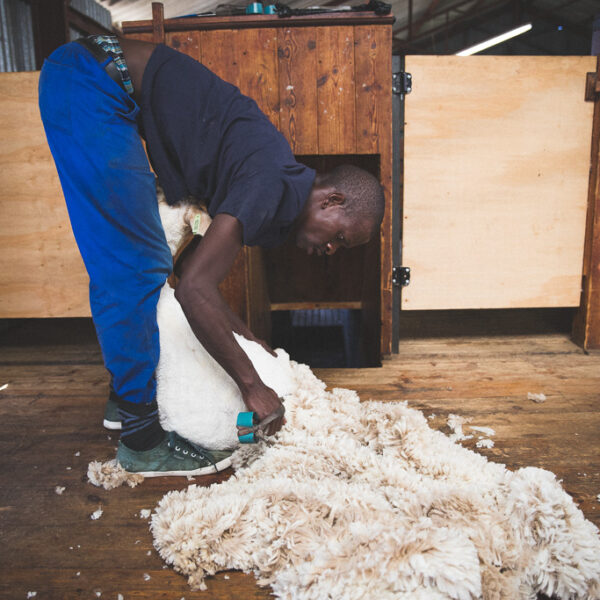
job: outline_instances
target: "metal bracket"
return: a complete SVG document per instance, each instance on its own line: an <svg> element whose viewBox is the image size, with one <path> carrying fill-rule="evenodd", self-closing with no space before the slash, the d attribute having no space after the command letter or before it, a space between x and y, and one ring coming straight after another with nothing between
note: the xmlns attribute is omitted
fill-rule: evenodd
<svg viewBox="0 0 600 600"><path fill-rule="evenodd" d="M392 270L392 281L393 285L400 287L400 286L405 287L410 284L410 267L401 267L395 266Z"/></svg>
<svg viewBox="0 0 600 600"><path fill-rule="evenodd" d="M410 93L412 90L412 74L405 72L397 72L392 74L392 94L403 95Z"/></svg>

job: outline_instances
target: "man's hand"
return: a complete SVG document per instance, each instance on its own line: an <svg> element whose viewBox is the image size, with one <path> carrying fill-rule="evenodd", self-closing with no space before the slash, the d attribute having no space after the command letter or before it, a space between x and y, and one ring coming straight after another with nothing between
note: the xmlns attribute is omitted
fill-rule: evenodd
<svg viewBox="0 0 600 600"><path fill-rule="evenodd" d="M277 410L282 404L279 398L273 390L263 384L260 384L248 390L243 395L243 399L248 409L256 413L260 421ZM265 433L268 435L273 435L281 429L284 421L283 417L275 420L268 425Z"/></svg>

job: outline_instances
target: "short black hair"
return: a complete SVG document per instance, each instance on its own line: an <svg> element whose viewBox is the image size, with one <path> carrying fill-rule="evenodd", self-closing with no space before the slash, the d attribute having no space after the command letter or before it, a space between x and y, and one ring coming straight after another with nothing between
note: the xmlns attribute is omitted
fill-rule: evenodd
<svg viewBox="0 0 600 600"><path fill-rule="evenodd" d="M343 194L346 200L344 207L350 219L370 221L372 234L379 229L385 212L385 199L383 187L375 176L365 170L353 165L343 164L325 174L325 182Z"/></svg>

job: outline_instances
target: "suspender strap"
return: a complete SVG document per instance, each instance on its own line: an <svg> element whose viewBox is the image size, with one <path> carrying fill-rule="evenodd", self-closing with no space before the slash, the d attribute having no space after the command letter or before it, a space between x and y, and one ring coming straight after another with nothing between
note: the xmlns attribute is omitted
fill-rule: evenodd
<svg viewBox="0 0 600 600"><path fill-rule="evenodd" d="M106 72L109 76L114 81L126 92L127 92L122 78L118 68L110 54L106 52L97 44L86 38L80 38L75 41L86 48L103 67Z"/></svg>

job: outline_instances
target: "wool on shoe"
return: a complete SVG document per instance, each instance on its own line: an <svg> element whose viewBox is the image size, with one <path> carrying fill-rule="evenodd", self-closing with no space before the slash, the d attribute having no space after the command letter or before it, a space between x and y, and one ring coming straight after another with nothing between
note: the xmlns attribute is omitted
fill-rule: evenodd
<svg viewBox="0 0 600 600"><path fill-rule="evenodd" d="M102 463L98 461L89 462L87 476L89 482L98 487L102 487L107 490L126 484L130 487L134 487L145 479L142 475L125 471L115 459L113 459Z"/></svg>

